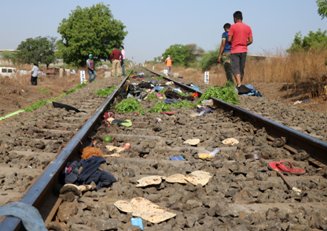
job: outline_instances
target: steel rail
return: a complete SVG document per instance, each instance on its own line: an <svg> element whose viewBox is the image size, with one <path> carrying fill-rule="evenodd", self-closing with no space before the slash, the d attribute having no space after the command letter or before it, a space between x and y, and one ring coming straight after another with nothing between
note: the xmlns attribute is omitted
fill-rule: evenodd
<svg viewBox="0 0 327 231"><path fill-rule="evenodd" d="M265 128L268 134L274 137L285 137L288 145L289 145L295 148L302 149L309 153L311 157L327 165L327 143L321 140L286 126L247 110L237 106L232 105L216 98L213 98L215 106L223 109L224 110L232 112L233 115L238 117L245 121L249 122L257 128ZM146 70L156 75L161 76L167 80L172 81L177 85L189 91L193 91L198 92L199 96L203 93L194 89L187 85L171 79L158 73L153 71L146 68Z"/></svg>
<svg viewBox="0 0 327 231"><path fill-rule="evenodd" d="M113 101L116 96L122 88L129 76L126 76L116 89L96 110L96 111L86 122L61 151L58 155L56 159L51 162L46 168L42 175L38 177L36 181L28 190L21 199L20 202L33 206L39 210L42 216L46 216L51 208L45 208L43 203L46 202L54 205L55 201L51 201L51 195L55 196L56 192L56 187L58 183L59 176L62 172L67 162L75 156L77 156L78 152L85 144L89 136L94 130L94 128L100 125L101 123L102 116L105 111ZM0 223L0 230L10 231L17 230L21 230L22 228L21 222L19 218L8 216Z"/></svg>

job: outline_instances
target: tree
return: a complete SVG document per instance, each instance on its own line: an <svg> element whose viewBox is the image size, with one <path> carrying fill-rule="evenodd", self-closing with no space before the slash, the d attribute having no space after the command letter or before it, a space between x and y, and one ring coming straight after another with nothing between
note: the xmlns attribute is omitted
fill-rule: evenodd
<svg viewBox="0 0 327 231"><path fill-rule="evenodd" d="M316 32L314 32L310 31L308 35L303 37L303 39L301 33L296 33L295 37L291 46L287 51L291 53L294 52L300 51L319 50L326 50L327 48L327 31L321 31L320 29Z"/></svg>
<svg viewBox="0 0 327 231"><path fill-rule="evenodd" d="M202 71L206 71L210 69L212 66L217 65L218 55L218 50L214 50L216 51L210 51L204 54L201 59L200 62L200 66Z"/></svg>
<svg viewBox="0 0 327 231"><path fill-rule="evenodd" d="M19 63L37 63L35 64L42 63L47 65L47 66L55 60L54 49L55 51L55 38L39 37L41 36L34 38L29 38L19 44L17 48L16 58Z"/></svg>
<svg viewBox="0 0 327 231"><path fill-rule="evenodd" d="M317 0L316 2L318 6L318 13L322 18L327 17L327 0Z"/></svg>
<svg viewBox="0 0 327 231"><path fill-rule="evenodd" d="M203 53L203 49L202 49L198 47L194 44L183 45L179 44L176 44L172 45L168 48L165 51L162 55L163 59L165 60L169 54L172 57L174 64L188 67L189 66L196 61L198 57L200 57Z"/></svg>
<svg viewBox="0 0 327 231"><path fill-rule="evenodd" d="M93 6L84 8L78 7L70 14L68 19L63 19L58 28L58 32L61 36L61 38L58 42L58 55L62 57L66 63L77 65L84 65L88 54L92 53L95 57L102 58L107 58L110 51L113 47L122 45L124 39L127 34L125 27L122 22L114 19L109 7L101 3L100 3Z"/></svg>

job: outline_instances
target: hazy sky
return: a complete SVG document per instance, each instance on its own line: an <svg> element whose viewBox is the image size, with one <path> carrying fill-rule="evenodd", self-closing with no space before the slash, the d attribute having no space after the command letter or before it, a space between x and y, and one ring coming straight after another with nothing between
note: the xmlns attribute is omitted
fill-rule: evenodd
<svg viewBox="0 0 327 231"><path fill-rule="evenodd" d="M216 49L220 43L223 23L232 22L232 14L237 10L242 10L244 22L252 27L254 42L249 48L249 53L258 55L281 52L290 46L296 32L300 32L305 36L310 30L315 31L319 29L327 30L327 19L322 20L318 14L315 0L235 0L231 1L211 0L167 0L163 1L153 0L114 0L101 2L108 5L113 14L114 18L123 22L128 33L124 41L127 57L137 62L142 62L161 55L172 44L188 44L193 43L207 51ZM0 26L1 24L0 49L16 49L19 43L25 39L40 36L53 36L59 38L57 29L63 18L68 18L70 13L78 6L88 7L101 1L92 0L9 0L1 2Z"/></svg>

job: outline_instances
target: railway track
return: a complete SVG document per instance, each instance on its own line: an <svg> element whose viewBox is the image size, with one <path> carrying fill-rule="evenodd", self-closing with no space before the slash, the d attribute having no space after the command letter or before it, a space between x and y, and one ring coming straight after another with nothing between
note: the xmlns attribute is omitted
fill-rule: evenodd
<svg viewBox="0 0 327 231"><path fill-rule="evenodd" d="M327 144L323 142L243 110L218 101L215 102L216 110L201 116L190 117L196 112L194 108L173 109L176 113L172 115L147 112L155 102L150 100L143 100L141 105L147 113L141 114L130 113L124 114L116 113L114 105L119 102L116 96L121 95L121 89L126 89L126 79L131 84L138 84L142 81L155 83L165 86L168 80L145 70L145 75L140 78L126 78L118 86L117 91L103 102L101 98L89 96L102 84L91 84L79 93L80 105L73 105L86 112L78 113L61 109L51 109L51 105L38 111L43 117L22 125L12 134L3 134L1 167L6 170L2 176L1 204L21 198L22 202L36 206L46 222L64 230L127 230L132 228L130 221L132 215L117 209L117 201L143 198L176 215L172 218L157 224L143 219L145 230L318 230L327 229L327 206L325 154L327 149ZM117 177L118 181L109 188L86 192L73 200L65 198L57 199L61 185L58 179L68 161L81 155L81 149L92 143L105 152L107 163L103 168ZM199 170L210 174L210 180L203 186L186 182L182 184L169 182L166 177L176 174L187 176ZM288 160L297 166L305 169L306 173L300 176L288 174L283 176L267 167L268 162ZM103 124L103 113L106 111L114 112L115 118L121 120L130 119L133 125L129 127ZM113 137L112 146L120 147L127 143L131 145L131 149L121 152L118 157L111 156L103 139L104 135ZM8 217L0 225L0 230L19 230L21 226L16 218ZM141 177L160 176L162 183L146 187L136 187ZM219 147L219 152L214 158L204 160L198 157L204 150L211 151ZM235 145L222 144L226 138L234 138L240 142ZM185 144L186 140L198 138L200 143L195 145ZM185 90L187 86L176 82L172 87ZM185 160L170 160L176 156ZM28 187L29 191L22 197Z"/></svg>

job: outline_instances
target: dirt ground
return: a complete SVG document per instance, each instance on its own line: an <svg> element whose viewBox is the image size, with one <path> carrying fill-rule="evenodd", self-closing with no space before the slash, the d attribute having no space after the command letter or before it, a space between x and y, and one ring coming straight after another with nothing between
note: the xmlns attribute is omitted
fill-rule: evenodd
<svg viewBox="0 0 327 231"><path fill-rule="evenodd" d="M0 117L28 106L41 99L48 99L57 96L79 84L79 76L77 74L62 77L56 76L39 77L38 85L33 87L30 83L30 76L19 76L11 78L6 77L0 79L0 84L1 88L0 95ZM281 90L284 84L282 83L267 83L259 82L257 83L252 83L266 98L279 101L287 105L292 105L305 110L324 113L327 113L327 104L326 97L321 96L313 98L304 93L294 94L295 90L293 89ZM188 83L192 82L198 85L202 88L205 87L201 73L186 69L178 69L178 75L184 77L179 80ZM101 73L97 78L102 78ZM215 77L213 74L212 78L213 82Z"/></svg>
<svg viewBox="0 0 327 231"><path fill-rule="evenodd" d="M5 77L0 78L0 116L3 116L7 114L24 108L38 101L43 99L47 99L58 96L67 90L72 88L78 84L79 84L79 76L75 75L66 76L61 78L59 76L55 76L39 77L37 86L32 86L30 82L30 76L20 76L16 76L11 78Z"/></svg>

